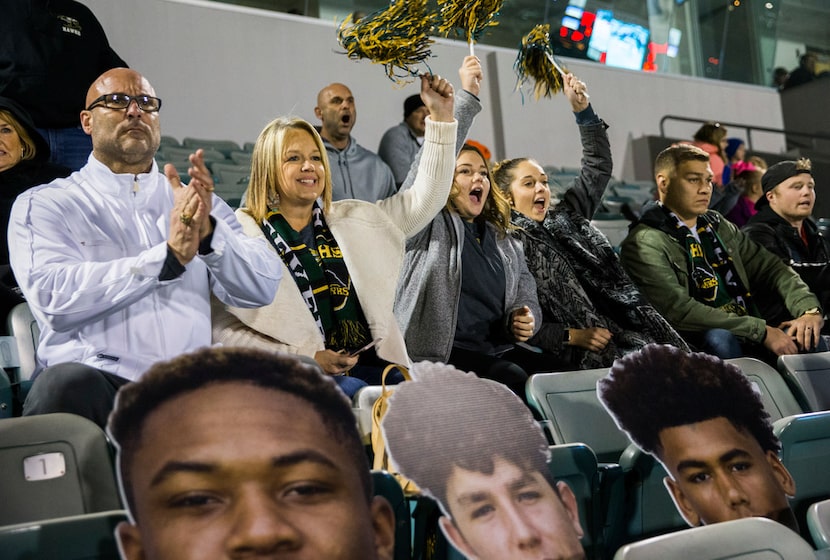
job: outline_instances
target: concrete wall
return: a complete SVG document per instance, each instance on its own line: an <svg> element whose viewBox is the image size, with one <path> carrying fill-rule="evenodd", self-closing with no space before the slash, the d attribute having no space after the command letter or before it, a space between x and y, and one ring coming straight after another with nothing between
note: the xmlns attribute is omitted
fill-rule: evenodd
<svg viewBox="0 0 830 560"><path fill-rule="evenodd" d="M384 131L401 120L403 99L417 91L417 84L399 85L387 79L382 67L365 60L351 61L342 52L336 38L337 23L199 0L83 0L99 18L115 50L134 68L146 75L164 101L162 133L178 137L228 138L241 142L253 140L266 123L277 114L294 114L317 124L313 114L317 92L330 82L345 82L355 94L358 116L353 134L361 144L374 151ZM565 65L588 83L594 109L608 122L617 178L634 179L631 139L658 134L660 117L668 114L781 128L783 123L778 93L770 88L676 76L643 74L564 58ZM485 107L470 136L490 146L496 158L530 155L547 164L578 166L581 152L573 117L563 96L536 101L515 91L516 78L512 68L516 55L515 50L476 46L487 75L481 96ZM466 44L442 40L433 45L430 66L435 73L451 77L457 85L457 69L468 50ZM752 136L758 150L777 153L784 149L784 139L778 135ZM698 126L677 124L666 135L689 138Z"/></svg>

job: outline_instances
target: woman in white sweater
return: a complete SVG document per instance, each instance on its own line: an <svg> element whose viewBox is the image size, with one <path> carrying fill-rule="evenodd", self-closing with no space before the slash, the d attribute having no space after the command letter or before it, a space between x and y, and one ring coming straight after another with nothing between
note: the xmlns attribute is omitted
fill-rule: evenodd
<svg viewBox="0 0 830 560"><path fill-rule="evenodd" d="M349 396L365 383L377 383L383 366L388 363L409 364L404 341L393 314L394 298L405 240L419 231L443 208L452 181L457 125L453 117L453 86L438 76L421 77L421 95L429 111L423 152L413 187L373 204L357 200L331 201L331 176L325 149L317 132L308 122L297 118L278 118L267 126L259 136L252 157L252 173L247 195L247 206L236 213L247 235L266 237L282 263L283 279L271 305L255 309L214 309L214 341L229 345L253 346L311 356L326 373L334 376ZM356 353L374 341L376 345Z"/></svg>

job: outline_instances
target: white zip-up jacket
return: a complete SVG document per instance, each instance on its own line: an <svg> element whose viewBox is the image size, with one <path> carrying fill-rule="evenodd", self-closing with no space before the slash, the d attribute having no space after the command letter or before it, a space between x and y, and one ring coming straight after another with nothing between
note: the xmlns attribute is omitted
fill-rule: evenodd
<svg viewBox="0 0 830 560"><path fill-rule="evenodd" d="M8 231L11 265L41 330L37 356L39 369L60 363L79 362L135 381L151 364L211 344L210 291L226 304L241 307L256 307L272 302L282 273L264 240L246 237L228 205L214 194L212 214L216 221L209 254L195 256L180 276L164 282L158 279L166 258L173 190L165 177L154 162L149 174L116 174L91 155L86 166L68 177L26 191L14 202Z"/></svg>

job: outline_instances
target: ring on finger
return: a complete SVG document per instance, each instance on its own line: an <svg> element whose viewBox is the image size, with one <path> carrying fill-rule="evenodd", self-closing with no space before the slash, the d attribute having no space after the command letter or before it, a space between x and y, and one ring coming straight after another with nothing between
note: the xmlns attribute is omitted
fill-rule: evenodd
<svg viewBox="0 0 830 560"><path fill-rule="evenodd" d="M179 217L182 224L183 224L187 227L191 226L192 220L192 216L186 212L182 212Z"/></svg>

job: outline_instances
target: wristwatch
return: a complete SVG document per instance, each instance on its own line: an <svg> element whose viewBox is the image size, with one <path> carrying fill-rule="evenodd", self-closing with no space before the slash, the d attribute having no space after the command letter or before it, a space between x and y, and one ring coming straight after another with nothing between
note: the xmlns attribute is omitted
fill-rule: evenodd
<svg viewBox="0 0 830 560"><path fill-rule="evenodd" d="M817 307L814 307L804 312L804 315L820 315L822 314L821 310Z"/></svg>

